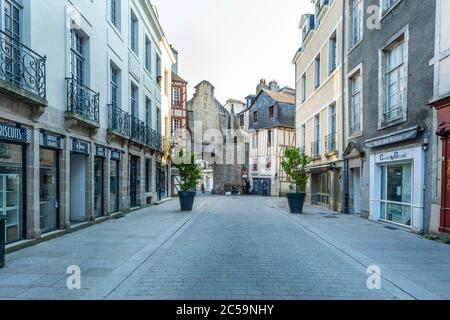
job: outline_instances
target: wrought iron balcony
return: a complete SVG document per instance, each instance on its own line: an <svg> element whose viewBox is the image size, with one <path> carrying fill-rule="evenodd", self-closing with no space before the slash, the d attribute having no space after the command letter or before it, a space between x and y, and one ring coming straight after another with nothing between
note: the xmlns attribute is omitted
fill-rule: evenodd
<svg viewBox="0 0 450 320"><path fill-rule="evenodd" d="M123 136L128 137L130 134L130 119L129 114L125 112L120 108L116 106L112 105L108 105L109 119L109 121L108 128L113 131Z"/></svg>
<svg viewBox="0 0 450 320"><path fill-rule="evenodd" d="M99 93L95 92L72 77L66 79L67 83L67 111L74 114L79 116L87 120L92 122L99 123Z"/></svg>
<svg viewBox="0 0 450 320"><path fill-rule="evenodd" d="M314 158L320 157L320 142L319 140L314 142L311 145L311 157Z"/></svg>
<svg viewBox="0 0 450 320"><path fill-rule="evenodd" d="M162 150L162 136L156 131L148 127L146 127L146 144L151 148L155 150L160 151Z"/></svg>
<svg viewBox="0 0 450 320"><path fill-rule="evenodd" d="M142 144L146 144L146 133L145 126L144 122L140 120L134 116L130 115L129 117L130 121L130 138Z"/></svg>
<svg viewBox="0 0 450 320"><path fill-rule="evenodd" d="M46 98L46 57L41 56L6 33L0 30L0 42L1 46L0 57L0 79L16 87L32 93L44 99Z"/></svg>
<svg viewBox="0 0 450 320"><path fill-rule="evenodd" d="M325 144L326 142L325 148L326 146L326 152L329 154L337 151L337 144L336 140L337 136L336 133L333 133L326 136Z"/></svg>

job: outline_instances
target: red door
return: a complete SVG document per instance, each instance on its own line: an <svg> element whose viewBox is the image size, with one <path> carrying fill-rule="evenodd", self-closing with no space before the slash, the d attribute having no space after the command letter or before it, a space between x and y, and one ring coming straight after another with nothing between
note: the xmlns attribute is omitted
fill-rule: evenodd
<svg viewBox="0 0 450 320"><path fill-rule="evenodd" d="M441 214L441 225L440 232L450 233L450 140L449 136L447 136L442 138L443 146L443 152L444 160L443 158L442 183L442 192L441 199L442 197Z"/></svg>

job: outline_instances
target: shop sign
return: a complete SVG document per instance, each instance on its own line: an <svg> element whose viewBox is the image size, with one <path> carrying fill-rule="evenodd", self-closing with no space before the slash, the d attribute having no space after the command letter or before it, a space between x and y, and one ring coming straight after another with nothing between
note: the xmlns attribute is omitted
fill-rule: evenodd
<svg viewBox="0 0 450 320"><path fill-rule="evenodd" d="M89 155L90 153L90 143L82 141L76 139L72 139L72 150L70 150L74 153Z"/></svg>
<svg viewBox="0 0 450 320"><path fill-rule="evenodd" d="M99 157L105 158L107 157L107 153L106 148L102 147L96 147L96 156Z"/></svg>
<svg viewBox="0 0 450 320"><path fill-rule="evenodd" d="M380 163L391 162L396 161L400 161L410 159L412 158L408 151L394 151L396 152L383 153L378 155L377 158L377 162Z"/></svg>
<svg viewBox="0 0 450 320"><path fill-rule="evenodd" d="M63 141L63 137L45 132L41 132L40 135L40 145L43 147L61 150L63 150L64 145Z"/></svg>
<svg viewBox="0 0 450 320"><path fill-rule="evenodd" d="M117 150L111 150L111 153L110 158L113 160L121 161L122 159L122 152Z"/></svg>
<svg viewBox="0 0 450 320"><path fill-rule="evenodd" d="M27 128L15 126L10 124L0 123L0 140L4 140L21 143L25 143L27 144L31 143L31 130Z"/></svg>

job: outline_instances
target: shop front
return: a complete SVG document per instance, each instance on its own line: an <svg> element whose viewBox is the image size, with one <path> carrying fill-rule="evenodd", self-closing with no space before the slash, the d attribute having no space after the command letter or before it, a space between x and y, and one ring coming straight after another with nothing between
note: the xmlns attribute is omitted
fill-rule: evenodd
<svg viewBox="0 0 450 320"><path fill-rule="evenodd" d="M130 207L133 208L137 207L140 205L140 201L138 199L138 192L140 180L139 173L139 157L131 155L130 156Z"/></svg>
<svg viewBox="0 0 450 320"><path fill-rule="evenodd" d="M374 153L370 155L370 217L372 220L383 221L406 227L421 232L423 229L424 203L424 193L423 189L425 176L424 163L424 152L421 146L412 148L386 151L387 152Z"/></svg>
<svg viewBox="0 0 450 320"><path fill-rule="evenodd" d="M445 233L450 233L450 97L431 103L437 110L438 126L436 134L441 137L442 149L442 159L441 196L440 219L439 231Z"/></svg>
<svg viewBox="0 0 450 320"><path fill-rule="evenodd" d="M110 190L109 213L115 213L119 211L119 197L120 179L119 181L120 173L120 162L122 159L122 152L117 150L110 150Z"/></svg>
<svg viewBox="0 0 450 320"><path fill-rule="evenodd" d="M59 159L61 150L63 150L63 145L64 137L47 132L43 131L40 134L40 192L40 228L42 233L45 233L53 231L59 228L59 210L60 206L59 193Z"/></svg>
<svg viewBox="0 0 450 320"><path fill-rule="evenodd" d="M87 163L88 157L91 153L91 144L88 142L73 138L71 140L70 174L70 220L73 222L82 222L86 221L86 190L87 186L86 182L87 172Z"/></svg>
<svg viewBox="0 0 450 320"><path fill-rule="evenodd" d="M6 243L10 243L19 241L25 238L26 228L25 187L25 146L31 142L31 130L17 125L13 125L5 123L0 123L0 215L6 216Z"/></svg>
<svg viewBox="0 0 450 320"><path fill-rule="evenodd" d="M104 147L96 147L96 151L94 163L94 209L96 218L102 217L104 214L104 170L105 160L107 156L107 149Z"/></svg>

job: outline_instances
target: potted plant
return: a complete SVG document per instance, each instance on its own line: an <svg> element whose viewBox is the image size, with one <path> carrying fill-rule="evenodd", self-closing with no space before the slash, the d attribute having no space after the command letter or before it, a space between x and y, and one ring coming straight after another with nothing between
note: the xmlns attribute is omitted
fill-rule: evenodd
<svg viewBox="0 0 450 320"><path fill-rule="evenodd" d="M192 211L193 206L196 194L197 186L202 177L200 167L197 163L195 155L190 155L182 151L180 151L174 158L173 162L174 166L178 169L181 179L179 197L181 211Z"/></svg>
<svg viewBox="0 0 450 320"><path fill-rule="evenodd" d="M295 190L295 192L287 194L288 201L291 213L298 214L302 214L306 195L306 187L309 177L306 171L306 166L311 162L311 158L306 155L301 153L299 149L294 147L286 149L282 162L282 166L283 170L290 179L290 189L291 191Z"/></svg>

